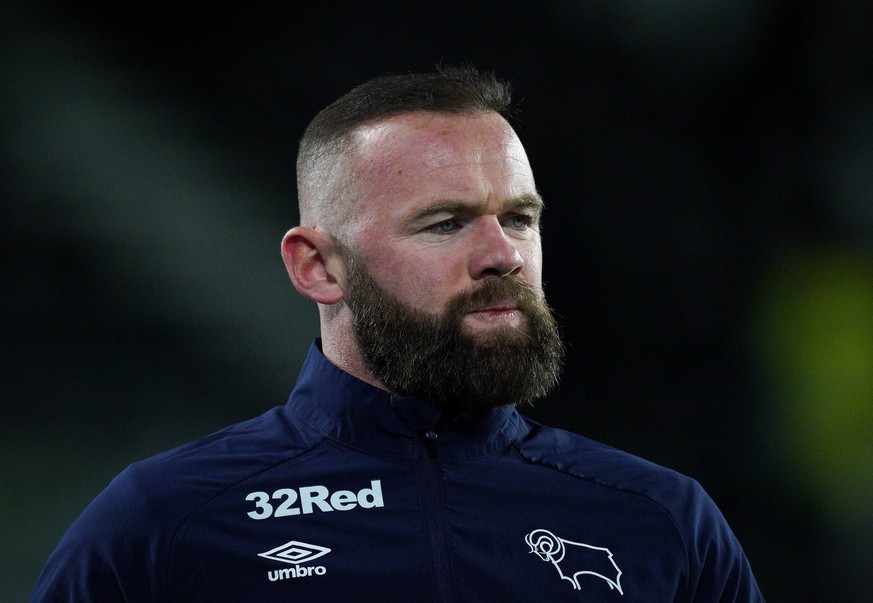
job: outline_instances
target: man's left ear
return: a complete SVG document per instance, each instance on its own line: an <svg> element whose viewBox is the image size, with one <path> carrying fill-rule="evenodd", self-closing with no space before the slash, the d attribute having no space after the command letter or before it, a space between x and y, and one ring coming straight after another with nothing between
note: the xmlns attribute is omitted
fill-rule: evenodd
<svg viewBox="0 0 873 603"><path fill-rule="evenodd" d="M338 244L327 233L314 228L298 226L288 231L282 240L281 249L283 260L291 280L297 290L305 297L320 304L332 305L337 303L343 299L344 265Z"/></svg>

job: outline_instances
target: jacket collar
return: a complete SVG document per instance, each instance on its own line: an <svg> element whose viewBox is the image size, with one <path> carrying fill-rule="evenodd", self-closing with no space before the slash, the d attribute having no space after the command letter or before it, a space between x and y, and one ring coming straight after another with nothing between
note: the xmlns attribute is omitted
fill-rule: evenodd
<svg viewBox="0 0 873 603"><path fill-rule="evenodd" d="M311 347L286 407L288 412L325 437L350 448L377 455L413 457L421 454L426 431L437 433L437 449L439 457L445 459L476 459L495 454L515 440L521 423L521 418L513 407L484 410L473 410L455 414L445 413L421 399L396 396L362 381L332 364L320 351L320 341L316 340Z"/></svg>

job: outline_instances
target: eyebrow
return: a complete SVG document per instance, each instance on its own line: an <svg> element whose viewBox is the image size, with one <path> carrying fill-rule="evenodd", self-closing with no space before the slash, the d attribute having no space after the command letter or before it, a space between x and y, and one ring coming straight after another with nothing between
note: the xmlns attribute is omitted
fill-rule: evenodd
<svg viewBox="0 0 873 603"><path fill-rule="evenodd" d="M412 216L412 221L417 222L438 214L444 213L464 216L476 214L479 210L477 204L462 201L446 200L437 202L421 209ZM545 204L541 197L536 193L523 195L515 198L504 204L503 211L510 210L525 210L532 211L538 215L543 211Z"/></svg>
<svg viewBox="0 0 873 603"><path fill-rule="evenodd" d="M536 193L531 194L526 194L514 200L513 199L512 207L519 209L531 209L541 214L545 208L545 204L541 196Z"/></svg>

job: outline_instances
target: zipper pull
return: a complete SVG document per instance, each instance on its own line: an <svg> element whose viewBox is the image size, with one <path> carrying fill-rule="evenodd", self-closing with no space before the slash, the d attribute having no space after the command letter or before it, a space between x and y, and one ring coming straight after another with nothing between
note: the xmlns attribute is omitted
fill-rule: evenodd
<svg viewBox="0 0 873 603"><path fill-rule="evenodd" d="M437 449L438 433L432 429L428 429L423 432L425 448L430 458L435 460L437 457Z"/></svg>

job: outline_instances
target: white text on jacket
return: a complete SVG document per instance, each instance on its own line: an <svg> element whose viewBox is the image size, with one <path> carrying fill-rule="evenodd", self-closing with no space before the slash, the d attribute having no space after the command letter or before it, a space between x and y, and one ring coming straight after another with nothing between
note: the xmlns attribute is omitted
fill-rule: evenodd
<svg viewBox="0 0 873 603"><path fill-rule="evenodd" d="M357 492L346 490L338 490L332 493L325 486L319 485L300 487L299 490L291 488L280 488L271 494L261 491L250 492L245 500L254 502L255 509L246 514L253 519L261 520L273 517L282 517L313 513L317 510L324 512L350 510L359 506L363 508L375 508L384 506L380 480L372 480L369 488L363 488Z"/></svg>

